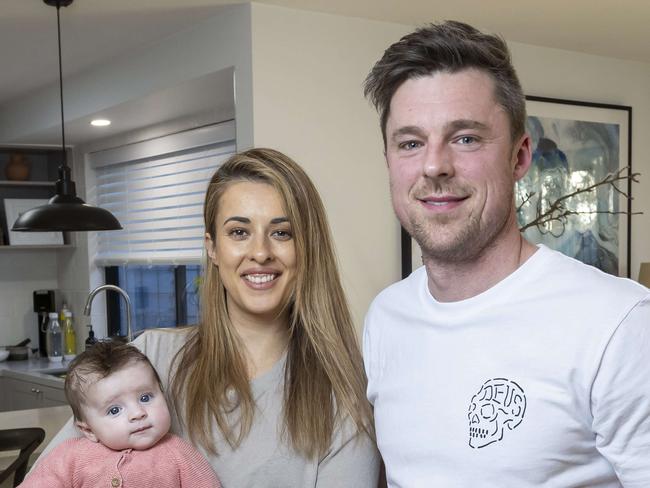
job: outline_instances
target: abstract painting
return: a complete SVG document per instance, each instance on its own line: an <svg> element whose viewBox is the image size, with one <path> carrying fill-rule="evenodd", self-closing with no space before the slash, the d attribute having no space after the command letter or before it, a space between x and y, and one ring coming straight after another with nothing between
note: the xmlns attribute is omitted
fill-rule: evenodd
<svg viewBox="0 0 650 488"><path fill-rule="evenodd" d="M527 118L526 129L532 139L533 162L526 176L517 183L515 194L519 209L518 218L520 227L533 220L538 212L546 210L558 198L594 184L626 167L625 174L631 171L630 140L631 108L627 107L535 97L527 97ZM576 213L563 221L555 221L526 229L523 234L531 242L544 245L614 275L629 277L630 221L630 201L612 185L607 184L565 200L566 208ZM623 180L617 184L624 193L630 194L630 180Z"/></svg>

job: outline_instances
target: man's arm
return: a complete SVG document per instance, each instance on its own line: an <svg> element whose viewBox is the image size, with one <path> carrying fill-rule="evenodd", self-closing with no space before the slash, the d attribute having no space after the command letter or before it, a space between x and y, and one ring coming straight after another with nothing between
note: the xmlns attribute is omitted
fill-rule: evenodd
<svg viewBox="0 0 650 488"><path fill-rule="evenodd" d="M650 487L650 296L648 296L628 313L612 336L603 355L592 389L592 402L593 426L598 450L609 460L625 488Z"/></svg>

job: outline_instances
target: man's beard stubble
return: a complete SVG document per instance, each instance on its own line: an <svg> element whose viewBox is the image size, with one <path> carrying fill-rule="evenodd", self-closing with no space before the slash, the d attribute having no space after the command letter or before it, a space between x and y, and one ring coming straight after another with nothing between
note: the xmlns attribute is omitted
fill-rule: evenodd
<svg viewBox="0 0 650 488"><path fill-rule="evenodd" d="M515 188L511 188L509 195L503 196L502 200L506 205L499 208L500 212L496 213L488 220L482 223L481 218L481 213L473 213L466 217L466 221L462 223L450 218L416 219L409 215L409 221L405 228L416 241L421 249L423 261L428 260L441 263L458 264L475 261L493 244L497 237L507 225L511 214L514 210L509 202L513 201ZM445 237L445 231L453 232L456 227L456 234Z"/></svg>

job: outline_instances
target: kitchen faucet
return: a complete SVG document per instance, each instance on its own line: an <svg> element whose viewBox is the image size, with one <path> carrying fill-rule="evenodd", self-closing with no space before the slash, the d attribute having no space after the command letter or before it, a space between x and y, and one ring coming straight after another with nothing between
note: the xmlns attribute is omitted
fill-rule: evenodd
<svg viewBox="0 0 650 488"><path fill-rule="evenodd" d="M117 286L109 284L98 286L98 287L91 291L87 298L84 310L84 315L90 316L92 302L95 296L100 292L104 290L112 290L118 292L124 299L126 303L127 334L127 342L132 342L133 338L132 336L131 319L131 301L128 295L124 290Z"/></svg>

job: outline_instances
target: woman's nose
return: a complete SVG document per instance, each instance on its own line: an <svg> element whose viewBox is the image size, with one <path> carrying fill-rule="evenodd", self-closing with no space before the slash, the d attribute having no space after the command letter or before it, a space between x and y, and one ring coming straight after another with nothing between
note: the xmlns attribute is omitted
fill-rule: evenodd
<svg viewBox="0 0 650 488"><path fill-rule="evenodd" d="M259 263L264 263L272 259L272 253L270 243L268 239L265 235L258 235L252 239L251 246L250 255L251 253L251 259Z"/></svg>

